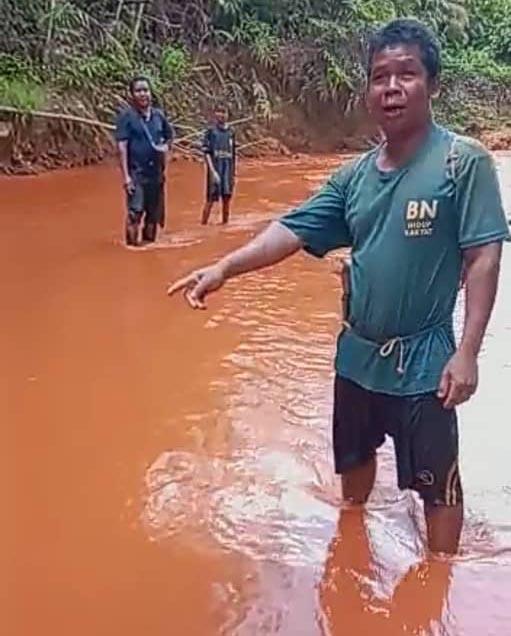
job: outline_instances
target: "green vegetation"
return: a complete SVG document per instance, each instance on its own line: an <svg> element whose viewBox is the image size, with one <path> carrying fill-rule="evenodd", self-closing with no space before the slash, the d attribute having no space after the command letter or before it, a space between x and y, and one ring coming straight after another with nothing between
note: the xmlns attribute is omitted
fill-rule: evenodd
<svg viewBox="0 0 511 636"><path fill-rule="evenodd" d="M162 101L180 121L196 122L207 103L216 97L228 99L237 114L253 111L269 116L284 103L298 104L311 114L320 103L336 104L348 113L360 97L364 82L364 45L372 29L392 17L413 15L433 26L444 47L444 88L439 107L440 116L463 129L468 120L488 109L485 120L499 119L511 88L511 0L295 0L92 0L0 0L3 27L0 37L0 103L25 110L44 107L109 119L125 96L126 79L135 72L143 72L150 76Z"/></svg>

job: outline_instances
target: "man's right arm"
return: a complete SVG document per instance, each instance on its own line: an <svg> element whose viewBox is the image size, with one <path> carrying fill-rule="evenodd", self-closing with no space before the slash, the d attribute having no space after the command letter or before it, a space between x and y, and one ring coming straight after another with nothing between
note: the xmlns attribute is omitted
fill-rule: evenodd
<svg viewBox="0 0 511 636"><path fill-rule="evenodd" d="M213 265L193 272L168 288L169 296L180 290L184 290L186 299L193 308L205 309L204 299L208 294L221 288L228 278L276 264L303 248L317 256L322 256L332 249L349 245L351 240L344 216L344 192L333 179L323 189L292 213L273 223L245 246L228 255Z"/></svg>
<svg viewBox="0 0 511 636"><path fill-rule="evenodd" d="M303 246L298 236L279 222L273 222L262 232L246 245L228 255L219 261L218 265L222 269L225 280L248 272L253 271L276 264L295 253Z"/></svg>
<svg viewBox="0 0 511 636"><path fill-rule="evenodd" d="M295 210L273 223L244 247L229 255L220 261L227 278L275 264L302 248L314 255L320 257L337 248L350 246L351 242L350 232L345 219L345 176L343 173L340 185L337 175L329 180L318 192Z"/></svg>
<svg viewBox="0 0 511 636"><path fill-rule="evenodd" d="M133 187L133 185L129 171L128 152L128 145L130 134L129 121L126 111L119 114L117 119L115 133L115 138L117 142L121 172L124 185L129 192Z"/></svg>
<svg viewBox="0 0 511 636"><path fill-rule="evenodd" d="M196 271L181 279L169 287L168 294L172 295L180 290L184 290L186 299L193 309L206 309L205 300L207 295L221 288L228 279L245 273L273 265L292 255L302 247L302 243L295 233L288 229L278 222L273 222L262 232L246 245L227 255L215 264Z"/></svg>
<svg viewBox="0 0 511 636"><path fill-rule="evenodd" d="M127 188L131 180L129 172L128 161L128 141L120 141L118 142L119 160L124 184Z"/></svg>

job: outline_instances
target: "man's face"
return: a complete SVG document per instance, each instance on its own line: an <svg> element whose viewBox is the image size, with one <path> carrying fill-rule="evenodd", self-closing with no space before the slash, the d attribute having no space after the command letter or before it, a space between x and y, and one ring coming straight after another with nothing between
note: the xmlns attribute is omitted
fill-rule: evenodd
<svg viewBox="0 0 511 636"><path fill-rule="evenodd" d="M152 99L151 90L149 85L147 81L143 80L139 80L134 84L132 93L133 101L136 107L141 109L145 109L149 107L151 103Z"/></svg>
<svg viewBox="0 0 511 636"><path fill-rule="evenodd" d="M387 136L391 136L412 131L423 126L430 119L430 101L432 94L436 88L436 83L430 79L421 58L419 48L414 45L399 45L391 48L385 48L374 56L369 77L366 100L371 115Z"/></svg>
<svg viewBox="0 0 511 636"><path fill-rule="evenodd" d="M223 125L227 122L228 114L226 110L224 109L216 109L214 114L216 122L221 125Z"/></svg>

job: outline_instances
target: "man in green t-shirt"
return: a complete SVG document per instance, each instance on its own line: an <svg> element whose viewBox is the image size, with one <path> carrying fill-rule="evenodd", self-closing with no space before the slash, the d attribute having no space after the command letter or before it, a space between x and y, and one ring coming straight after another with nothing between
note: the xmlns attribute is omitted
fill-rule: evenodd
<svg viewBox="0 0 511 636"><path fill-rule="evenodd" d="M431 31L415 20L399 19L386 25L373 36L369 49L367 107L386 139L380 146L340 169L315 196L294 211L273 224L245 246L211 266L194 272L170 287L169 294L182 288L191 307L203 309L206 295L220 288L228 278L279 262L302 248L319 258L339 247L352 247L348 320L339 338L336 363L333 439L336 472L342 474L343 496L356 504L365 502L373 486L376 468L375 453L387 434L394 438L399 487L418 491L424 502L429 548L436 552L456 553L463 519L462 491L458 467L458 433L455 407L471 398L477 387L477 357L496 296L502 241L510 238L493 163L490 154L475 140L459 137L432 122L431 100L438 87L441 51ZM466 314L462 339L456 348L451 320L463 269L466 288Z"/></svg>

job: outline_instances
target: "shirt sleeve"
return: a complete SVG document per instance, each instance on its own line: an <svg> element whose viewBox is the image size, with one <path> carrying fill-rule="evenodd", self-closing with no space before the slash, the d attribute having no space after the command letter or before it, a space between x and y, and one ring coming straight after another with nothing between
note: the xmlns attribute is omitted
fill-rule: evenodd
<svg viewBox="0 0 511 636"><path fill-rule="evenodd" d="M115 130L115 140L118 142L124 141L128 141L130 137L130 118L128 112L122 112L117 115Z"/></svg>
<svg viewBox="0 0 511 636"><path fill-rule="evenodd" d="M485 149L481 149L478 153L467 157L461 163L460 175L457 184L457 208L459 217L458 234L458 240L461 250L498 241L509 240L509 229L503 206L497 175L493 159Z"/></svg>
<svg viewBox="0 0 511 636"><path fill-rule="evenodd" d="M282 217L279 221L282 225L291 230L301 241L306 251L315 256L322 257L331 251L343 247L348 247L352 245L352 236L345 218L346 206L346 190L352 170L351 163L332 176L324 186L313 196L303 204L293 211Z"/></svg>

